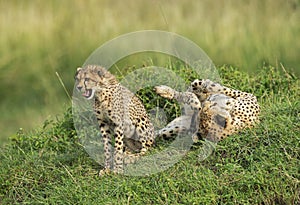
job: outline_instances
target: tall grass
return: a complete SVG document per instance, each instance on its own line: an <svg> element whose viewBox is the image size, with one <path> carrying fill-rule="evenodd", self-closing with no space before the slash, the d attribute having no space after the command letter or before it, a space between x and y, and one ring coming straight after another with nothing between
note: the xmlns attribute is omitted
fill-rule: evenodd
<svg viewBox="0 0 300 205"><path fill-rule="evenodd" d="M1 95L0 106L0 126L1 134L0 139L5 139L20 127L29 128L51 115L55 115L69 105L69 101L55 73L58 72L70 93L73 87L73 79L74 69L82 64L91 52L104 42L124 33L145 29L159 29L175 32L187 37L202 47L216 64L234 64L245 70L254 71L264 62L277 66L281 62L287 67L299 73L300 29L300 3L296 0L287 0L215 1L204 0L200 1L182 1L178 0L158 1L139 1L95 0L85 1L75 0L57 1L20 1L14 0L10 1L0 0L0 91Z"/></svg>

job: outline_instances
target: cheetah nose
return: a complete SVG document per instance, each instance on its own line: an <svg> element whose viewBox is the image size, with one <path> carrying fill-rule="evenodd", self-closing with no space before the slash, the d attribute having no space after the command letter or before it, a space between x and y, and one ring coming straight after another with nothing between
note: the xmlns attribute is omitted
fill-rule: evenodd
<svg viewBox="0 0 300 205"><path fill-rule="evenodd" d="M82 87L83 86L77 86L78 91L81 91Z"/></svg>

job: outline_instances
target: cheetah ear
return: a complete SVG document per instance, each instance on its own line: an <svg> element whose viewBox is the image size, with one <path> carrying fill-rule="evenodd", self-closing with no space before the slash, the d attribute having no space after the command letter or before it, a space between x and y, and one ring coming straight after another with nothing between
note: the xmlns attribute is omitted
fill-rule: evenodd
<svg viewBox="0 0 300 205"><path fill-rule="evenodd" d="M107 77L111 76L110 75L109 71L105 69L105 68L100 66L96 66L94 70L94 72L98 74L98 76L102 78Z"/></svg>
<svg viewBox="0 0 300 205"><path fill-rule="evenodd" d="M78 67L76 72L75 75L75 79L76 81L76 76L77 76L80 70L82 70L82 68Z"/></svg>
<svg viewBox="0 0 300 205"><path fill-rule="evenodd" d="M101 69L97 69L97 73L99 77L104 77L106 72L104 68L99 68Z"/></svg>
<svg viewBox="0 0 300 205"><path fill-rule="evenodd" d="M97 71L97 75L98 73L99 77L103 77L104 76L104 72L101 71Z"/></svg>

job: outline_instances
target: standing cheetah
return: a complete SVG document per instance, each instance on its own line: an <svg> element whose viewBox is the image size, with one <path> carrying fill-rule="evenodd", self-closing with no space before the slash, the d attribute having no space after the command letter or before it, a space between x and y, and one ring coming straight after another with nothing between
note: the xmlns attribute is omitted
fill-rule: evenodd
<svg viewBox="0 0 300 205"><path fill-rule="evenodd" d="M83 68L78 68L75 77L77 90L81 92L84 97L89 100L94 98L94 109L100 129L100 132L103 138L105 159L105 169L100 171L100 175L104 173L108 172L112 169L115 173L122 173L125 154L126 149L139 153L131 155L135 156L143 155L154 142L155 137L154 128L141 101L130 91L126 87L122 86L112 74L103 67L95 65L88 65ZM111 135L113 131L114 135L114 154L113 152Z"/></svg>
<svg viewBox="0 0 300 205"><path fill-rule="evenodd" d="M198 125L192 137L194 142L196 142L201 138L205 138L212 141L217 142L234 133L244 128L253 126L258 121L258 117L260 110L256 97L252 94L229 88L213 82L207 79L205 80L196 80L191 83L191 85L186 92L178 92L169 87L163 85L155 87L156 92L163 97L170 99L175 99L179 102L189 105L191 109L186 109L186 114L174 120L158 132L160 136L167 138L177 133L183 132L190 129L195 120ZM196 114L196 119L192 118L193 113Z"/></svg>

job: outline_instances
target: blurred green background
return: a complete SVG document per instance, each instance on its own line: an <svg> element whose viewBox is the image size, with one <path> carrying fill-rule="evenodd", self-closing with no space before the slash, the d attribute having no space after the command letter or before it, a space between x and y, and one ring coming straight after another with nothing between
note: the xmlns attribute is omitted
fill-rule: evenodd
<svg viewBox="0 0 300 205"><path fill-rule="evenodd" d="M255 71L265 64L269 64L279 67L283 65L286 69L292 70L300 76L300 38L300 0L203 0L199 1L191 0L129 0L125 1L109 0L54 0L50 1L18 0L0 0L0 100L0 144L5 143L9 136L17 132L20 127L27 131L33 128L37 128L47 119L52 119L72 104L71 103L57 77L56 72L60 75L70 95L72 95L74 73L76 68L82 65L87 57L100 45L113 38L129 32L147 29L155 29L175 32L188 38L198 44L210 57L216 65L231 64L255 75Z"/></svg>

